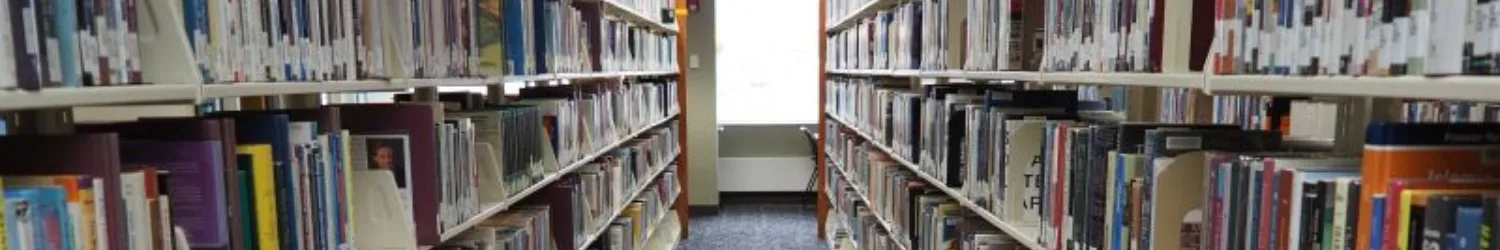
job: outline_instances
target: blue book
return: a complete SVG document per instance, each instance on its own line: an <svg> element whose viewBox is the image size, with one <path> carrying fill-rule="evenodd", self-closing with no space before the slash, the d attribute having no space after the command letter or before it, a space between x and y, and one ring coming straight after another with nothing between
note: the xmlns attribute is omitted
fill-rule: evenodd
<svg viewBox="0 0 1500 250"><path fill-rule="evenodd" d="M44 220L38 222L44 222L42 225L46 239L53 239L55 236L58 241L54 242L49 240L45 246L49 249L63 250L66 249L75 249L73 245L74 231L72 227L71 217L68 211L67 197L67 193L64 189L56 187L29 187L20 189L25 190L37 190L37 202L32 204L34 215L39 216Z"/></svg>
<svg viewBox="0 0 1500 250"><path fill-rule="evenodd" d="M288 116L283 114L268 114L244 112L211 113L212 117L233 119L235 123L235 137L238 144L264 144L271 145L273 152L273 166L275 172L277 211L299 211L296 206L297 194L296 184L298 179L293 168L291 152L289 120ZM299 249L301 236L300 229L295 222L299 221L299 214L294 212L284 212L278 213L279 229L279 240L282 245L281 249Z"/></svg>
<svg viewBox="0 0 1500 250"><path fill-rule="evenodd" d="M4 190L6 203L5 208L7 249L42 249L39 244L46 241L41 229L42 221L35 205L40 199L39 194L36 190L20 189Z"/></svg>
<svg viewBox="0 0 1500 250"><path fill-rule="evenodd" d="M531 52L527 45L529 27L524 25L529 22L525 19L524 8L529 0L505 0L502 9L505 13L502 15L504 27L504 52L506 73L510 75L524 75L531 74L526 70L529 63L525 56Z"/></svg>
<svg viewBox="0 0 1500 250"><path fill-rule="evenodd" d="M57 40L56 62L59 66L60 72L52 72L58 76L51 80L61 81L63 87L82 87L77 32L77 6L75 0L51 0L53 13L50 21L53 26L51 31Z"/></svg>
<svg viewBox="0 0 1500 250"><path fill-rule="evenodd" d="M1483 221L1483 210L1481 206L1461 206L1456 209L1455 226L1454 231L1446 233L1445 240L1449 241L1454 250L1479 250L1481 229Z"/></svg>
<svg viewBox="0 0 1500 250"><path fill-rule="evenodd" d="M211 42L203 40L209 38L206 30L208 26L204 25L206 17L203 10L206 8L205 0L182 0L185 32L192 52L196 53L206 51L202 49ZM208 65L208 61L203 59L202 55L195 55L196 64L205 82L213 82L213 76L209 70Z"/></svg>
<svg viewBox="0 0 1500 250"><path fill-rule="evenodd" d="M533 58L535 63L534 68L536 74L543 74L550 73L548 66L549 44L553 35L550 31L552 25L550 21L552 14L556 10L553 6L549 4L550 0L528 0L533 2L533 7L539 10L533 15L532 26L534 38L534 50L529 52L534 54Z"/></svg>

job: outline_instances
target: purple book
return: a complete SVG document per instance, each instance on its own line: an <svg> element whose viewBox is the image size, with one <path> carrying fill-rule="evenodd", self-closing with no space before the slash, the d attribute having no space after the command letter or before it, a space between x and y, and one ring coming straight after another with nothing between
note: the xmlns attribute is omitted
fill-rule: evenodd
<svg viewBox="0 0 1500 250"><path fill-rule="evenodd" d="M154 166L161 170L169 171L173 178L168 179L168 193L174 194L170 201L171 220L187 232L189 244L196 249L220 249L227 248L229 244L229 225L227 219L226 185L223 179L224 168L222 143L218 141L124 141L121 147L123 165L145 165Z"/></svg>

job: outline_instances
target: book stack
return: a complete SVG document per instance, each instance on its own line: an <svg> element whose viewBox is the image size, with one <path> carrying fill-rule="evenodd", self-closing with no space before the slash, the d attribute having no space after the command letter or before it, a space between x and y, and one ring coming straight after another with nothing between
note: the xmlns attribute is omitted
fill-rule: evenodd
<svg viewBox="0 0 1500 250"><path fill-rule="evenodd" d="M668 164L676 159L676 153L680 151L676 144L677 134L675 127L666 127L647 132L648 138L628 141L624 146L582 166L576 173L567 174L562 180L544 189L540 195L529 198L526 203L547 205L553 208L552 215L556 221L552 233L557 236L558 249L581 249L594 242L607 226L619 221L616 216L629 215L630 211L638 213L652 212L656 216L666 210L657 211L664 199L651 200L654 204L647 206L643 200L653 196L676 197L675 193L667 196L654 190L658 184L652 182L668 169L675 169L675 165ZM636 228L639 233L647 232L645 227ZM645 221L635 221L635 225L644 226ZM653 209L648 212L641 209Z"/></svg>
<svg viewBox="0 0 1500 250"><path fill-rule="evenodd" d="M100 158L117 162L116 170L125 172L96 185L107 198L109 189L119 190L127 199L121 210L124 216L154 216L150 217L124 217L131 220L99 219L98 224L126 224L126 234L116 235L101 230L97 235L122 239L121 243L98 245L146 249L175 241L153 241L141 235L171 235L173 223L183 228L187 247L248 249L257 246L277 248L328 249L354 246L352 230L355 226L353 181L357 179L352 163L353 128L342 128L341 108L216 113L204 118L153 118L131 122L79 125L74 130L81 134L54 138L7 137L0 140L33 144L40 140L72 140L68 138L110 137L114 140L93 142L110 154L93 156L58 154L53 156ZM179 194L169 200L163 194ZM145 193L144 199L130 199Z"/></svg>
<svg viewBox="0 0 1500 250"><path fill-rule="evenodd" d="M488 200L505 200L538 182L562 168L552 145L553 137L563 136L540 125L547 117L543 110L547 107L531 105L510 105L508 106L497 106L458 112L450 112L446 116L470 121L476 128L477 135L472 148L481 151L477 164L491 168L498 166L498 171L482 171L477 175L500 184L497 188L485 188ZM570 127L577 124L567 119L561 119L562 122L552 126ZM473 215L465 215L458 218L457 222L461 223Z"/></svg>
<svg viewBox="0 0 1500 250"><path fill-rule="evenodd" d="M860 8L877 0L826 0L827 12L824 16L828 17L827 23L835 23L842 19L851 15Z"/></svg>
<svg viewBox="0 0 1500 250"><path fill-rule="evenodd" d="M546 114L547 131L553 133L560 164L569 165L587 156L585 152L596 152L622 139L631 132L677 113L680 109L674 105L677 94L677 83L673 80L649 80L633 83L607 82L582 82L567 86L540 86L521 89L517 103L540 106Z"/></svg>
<svg viewBox="0 0 1500 250"><path fill-rule="evenodd" d="M872 16L857 20L850 28L835 31L828 36L829 69L899 69L995 71L1000 70L1036 70L1042 52L1039 41L1043 22L1042 1L1028 0L981 1L946 0L925 0L921 1L903 1L885 9L880 9ZM835 1L830 4L849 4L848 1ZM853 3L857 7L862 7L862 3ZM829 11L840 11L836 6ZM830 12L830 16L836 16L836 12Z"/></svg>
<svg viewBox="0 0 1500 250"><path fill-rule="evenodd" d="M599 19L598 43L601 49L596 57L601 63L596 71L612 72L625 71L677 71L677 39L675 35L661 32L611 16L605 16Z"/></svg>
<svg viewBox="0 0 1500 250"><path fill-rule="evenodd" d="M447 78L613 71L675 71L676 34L643 28L645 24L603 10L606 3L565 0L509 0L377 2L348 0L326 1L210 1L206 0L133 2L126 0L60 0L56 1L25 1L0 5L1 17L11 24L0 28L9 39L0 42L0 89L38 90L42 88L153 84L182 84L259 82L302 82L420 78ZM647 21L666 22L674 15L670 1L632 1Z"/></svg>
<svg viewBox="0 0 1500 250"><path fill-rule="evenodd" d="M471 230L461 235L450 242L435 249L462 250L505 249L547 249L551 245L553 238L549 227L552 222L549 217L550 208L543 205L532 205L515 208L485 220Z"/></svg>
<svg viewBox="0 0 1500 250"><path fill-rule="evenodd" d="M1493 122L1500 121L1500 107L1492 103L1427 101L1407 101L1402 103L1400 121L1409 123L1424 122L1454 123L1473 122Z"/></svg>
<svg viewBox="0 0 1500 250"><path fill-rule="evenodd" d="M5 221L8 232L4 238L9 247L24 249L95 249L99 246L109 246L112 235L105 233L108 228L96 222L108 221L105 193L103 179L84 175L57 174L28 176L22 175L4 177ZM124 214L132 222L122 226L133 231L125 235L131 246L160 249L170 249L172 244L188 235L174 234L173 222L166 212L171 209L169 195L161 187L165 185L168 176L152 167L142 167L135 170L122 172L120 194L125 207Z"/></svg>
<svg viewBox="0 0 1500 250"><path fill-rule="evenodd" d="M41 88L122 85L144 83L142 53L139 33L141 24L135 2L123 0L20 1L0 5L0 16L7 24L0 28L0 34L7 38L0 42L0 80L0 89L18 88L28 90L36 90ZM159 8L157 3L149 2L150 8Z"/></svg>
<svg viewBox="0 0 1500 250"><path fill-rule="evenodd" d="M1162 88L1160 91L1160 105L1161 109L1158 115L1157 121L1169 123L1207 123L1212 119L1216 111L1206 104L1211 102L1214 98L1207 95L1198 89L1182 88ZM1223 112L1223 114L1229 114L1232 112Z"/></svg>
<svg viewBox="0 0 1500 250"><path fill-rule="evenodd" d="M680 190L678 186L675 172L664 172L659 180L644 189L642 194L624 207L618 218L614 218L605 229L601 239L587 249L610 250L625 250L646 249L646 243L653 237L657 237L654 233L667 216L675 216L671 208ZM675 168L675 165L669 165L668 168Z"/></svg>
<svg viewBox="0 0 1500 250"><path fill-rule="evenodd" d="M1495 55L1500 44L1491 39L1497 30L1493 22L1497 3L1490 1L1423 1L1377 1L1324 4L1317 1L1291 3L1221 2L1214 7L1216 41L1211 63L1213 72L1220 74L1324 75L1397 76L1404 75L1493 75L1500 71L1500 64Z"/></svg>
<svg viewBox="0 0 1500 250"><path fill-rule="evenodd" d="M298 81L320 81L386 78L435 78L469 76L477 65L476 18L482 7L473 1L451 1L380 3L347 0L335 1L213 1L198 0L181 2L182 19L173 23L181 23L195 67L207 83ZM156 32L171 34L176 27L156 27ZM154 9L165 7L156 3L152 3Z"/></svg>
<svg viewBox="0 0 1500 250"><path fill-rule="evenodd" d="M675 8L675 1L667 0L613 0L624 6L632 11L642 14L647 19L653 21L667 24L671 24L675 23L675 14L673 11Z"/></svg>

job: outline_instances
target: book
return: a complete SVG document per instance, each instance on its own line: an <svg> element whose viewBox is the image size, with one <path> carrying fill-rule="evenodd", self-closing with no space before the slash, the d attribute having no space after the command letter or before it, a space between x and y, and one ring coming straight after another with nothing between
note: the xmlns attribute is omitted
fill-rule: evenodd
<svg viewBox="0 0 1500 250"><path fill-rule="evenodd" d="M1491 126L1476 124L1447 124L1439 123L1417 124L1374 123L1368 126L1361 181L1364 185L1373 187L1388 186L1391 180L1406 178L1417 178L1430 177L1427 173L1447 173L1446 176L1481 176L1494 175L1481 159L1482 151L1475 147L1486 143L1482 136L1476 136L1489 130ZM1367 227L1361 227L1358 232L1357 249L1367 248L1370 234L1375 233ZM1378 188L1368 188L1361 190L1361 204L1368 204L1370 198L1377 194L1398 195L1382 191ZM1361 206L1358 224L1367 225L1372 221L1373 216L1367 206ZM1419 171L1410 167L1415 161L1425 166ZM1387 235L1386 240L1396 239Z"/></svg>
<svg viewBox="0 0 1500 250"><path fill-rule="evenodd" d="M16 136L0 137L0 148L12 152L26 152L0 156L0 160L4 160L15 164L10 166L56 166L47 168L11 167L0 169L0 175L10 176L21 175L80 175L95 176L101 179L90 184L96 189L96 205L102 207L94 217L104 218L98 226L98 241L113 248L124 247L126 243L122 198L119 191L111 188L120 186L121 167L119 161L118 137L113 134L82 134L78 135L33 136Z"/></svg>
<svg viewBox="0 0 1500 250"><path fill-rule="evenodd" d="M258 145L238 146L238 155L249 164L240 165L240 170L248 176L248 180L245 184L247 192L250 196L247 207L253 215L246 218L254 218L254 243L249 245L258 246L262 249L274 249L282 244L280 237L280 223L278 213L278 193L275 188L275 178L272 153L270 145Z"/></svg>

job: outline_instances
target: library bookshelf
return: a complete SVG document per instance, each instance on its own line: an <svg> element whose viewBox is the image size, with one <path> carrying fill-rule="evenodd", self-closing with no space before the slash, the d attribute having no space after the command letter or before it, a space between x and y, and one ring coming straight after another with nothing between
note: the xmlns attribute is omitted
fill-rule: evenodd
<svg viewBox="0 0 1500 250"><path fill-rule="evenodd" d="M481 73L479 39L474 37L486 32L489 35L502 29L480 30L476 21L474 24L460 20L485 14L481 4L523 3L532 1L423 1L410 3L410 6L375 6L380 8L409 8L410 12L393 11L384 14L401 14L401 18L415 23L373 22L356 24L347 22L356 20L353 3L356 1L282 1L286 10L302 11L299 15L287 14L281 20L305 29L295 34L291 29L287 35L306 40L296 47L297 40L276 41L278 45L286 45L285 52L271 45L228 43L229 39L219 36L227 33L207 34L211 28L217 28L228 24L230 18L252 18L247 10L242 16L219 12L230 8L252 8L227 4L222 1L142 1L140 6L116 6L131 13L114 13L112 18L120 18L119 37L109 37L117 40L104 40L96 37L87 37L102 40L72 41L72 36L90 33L58 32L59 34L33 34L37 27L22 27L20 18L7 23L17 24L0 28L9 37L13 34L19 39L3 43L8 53L12 44L25 49L25 43L17 44L21 37L67 35L61 43L121 43L115 58L101 56L100 68L85 63L71 66L51 66L42 62L46 57L33 54L5 54L16 58L4 57L6 70L0 70L0 143L8 148L36 148L38 150L52 149L45 158L41 155L7 154L0 157L17 163L79 165L78 169L55 170L60 172L38 172L29 170L0 170L6 181L21 181L12 177L17 175L66 174L91 177L104 186L97 187L119 193L121 176L134 177L137 173L150 173L153 178L160 175L163 183L159 192L164 199L166 190L178 190L178 181L164 180L174 172L165 167L127 164L111 158L134 157L122 152L135 152L121 147L127 140L158 140L160 138L187 140L181 138L217 139L221 136L234 135L236 131L225 131L236 128L227 123L249 128L251 123L242 122L262 118L262 114L282 117L282 125L297 123L294 127L313 124L302 128L326 129L343 127L343 132L380 126L371 126L372 121L353 122L349 116L373 115L379 118L382 114L340 115L329 110L353 111L362 114L363 105L380 106L381 104L357 103L332 97L343 93L402 93L425 107L437 107L436 110L424 110L436 114L434 124L439 128L420 128L416 130L388 129L385 133L408 133L412 135L403 139L403 149L412 151L457 152L453 145L436 145L432 143L419 143L419 138L433 138L432 135L415 135L419 130L433 129L434 132L458 134L443 125L458 126L465 123L453 123L456 119L446 119L442 116L463 111L444 109L444 105L473 105L477 103L496 104L507 108L525 106L533 108L526 112L533 112L539 118L527 121L537 121L538 129L526 130L541 136L533 135L533 138L546 137L547 131L541 127L557 124L542 125L541 116L534 108L547 105L556 105L555 101L569 98L539 101L532 97L517 97L518 93L504 93L506 84L521 84L526 91L533 88L566 87L581 94L584 87L573 86L601 86L615 84L614 87L630 85L629 90L610 89L623 92L599 92L601 94L616 95L625 103L624 91L645 91L647 88L660 92L638 93L643 101L648 94L660 99L661 112L649 120L610 116L620 119L620 124L610 123L609 128L616 130L608 132L596 131L598 136L587 139L594 147L586 152L571 152L567 163L551 167L552 172L540 173L522 186L504 187L504 198L479 202L478 193L485 190L469 190L466 197L476 204L471 211L451 212L449 210L429 209L428 204L412 205L411 203L424 203L426 196L459 196L458 191L427 187L435 191L430 195L405 196L408 203L397 212L407 212L403 215L363 216L376 219L374 224L365 224L367 221L356 221L359 209L340 210L353 211L339 217L345 220L333 223L334 217L298 209L297 211L282 210L283 214L297 214L299 211L305 220L297 220L299 224L305 221L307 230L330 232L330 235L312 236L318 233L303 231L305 237L295 238L301 241L295 245L278 245L278 246L263 246L280 249L314 249L314 244L328 244L328 248L450 249L465 233L481 227L489 227L490 220L536 204L539 194L560 185L601 159L617 157L619 153L632 148L637 142L657 134L664 134L669 127L682 128L686 126L687 107L685 107L686 94L686 65L677 62L685 62L687 0L644 1L643 0L574 0L574 1L550 1L558 6L548 6L550 11L569 12L568 18L578 18L566 24L585 25L585 16L599 20L588 20L589 25L618 25L619 30L594 32L640 32L635 34L643 41L656 38L652 42L661 46L652 49L655 57L649 60L644 55L646 45L641 45L642 58L633 58L632 53L624 53L625 57L608 58L617 64L611 66L600 66L606 59L598 59L602 42L586 38L568 39L569 45L578 45L575 48L583 48L568 54L559 51L564 49L553 46L550 51L508 43L513 41L488 41L495 45L515 46L521 48L507 53L531 55L528 59L548 60L548 63L532 62L537 65L545 64L552 69L546 71L504 69ZM679 190L666 195L660 216L648 218L654 226L641 233L648 236L635 246L636 249L672 249L688 235L688 148L678 147L667 158L649 164L649 170L637 185L623 191L626 197L620 197L625 204L612 204L617 210L604 214L607 218L597 218L601 223L577 229L583 240L577 243L578 249L586 249L591 244L603 242L612 221L622 216L627 205L649 193L655 185L673 182ZM252 223L248 221L235 221L248 219L237 206L250 204L229 201L218 218L209 226L191 225L191 226L178 225L191 233L172 233L173 227L161 228L159 225L153 230L166 232L150 236L159 243L206 248L219 243L225 249L250 249L250 241L235 233L223 234L221 243L196 238L200 232L224 229L225 232L239 232L238 229L228 229L229 224L236 226ZM327 211L334 211L334 207L354 207L359 200L353 197L368 198L355 190L365 190L362 182L336 188L335 183L350 183L362 177L350 172L327 170L332 172L303 172L302 175L326 174L334 176L334 172L340 172L338 178L345 178L343 182L314 182L310 180L296 184L309 191L295 196L318 201L319 205L312 205L310 202L299 206L311 210L312 206L327 206ZM236 48L259 49L266 54L257 56L256 61L272 57L260 58L262 56L270 56L273 48L277 53L275 59L303 63L307 70L328 65L322 73L339 76L315 76L317 73L304 73L302 76L274 77L270 80L243 80L256 79L247 75L254 71L248 58L238 58L228 51ZM187 114L181 112L128 114L134 116L131 120L83 121L74 119L75 111L90 108L123 108L142 112L154 112L154 109L136 109L140 107L187 108ZM62 77L18 71L16 69L27 70L30 65L16 65L14 62L42 65L40 68L72 67L82 72L79 76L106 70L120 70L119 80L113 83L105 83L101 75L97 82L70 82L75 73L56 73ZM450 161L459 162L457 155L433 155L434 158L442 158L443 163L413 164L428 156L409 152L397 160L406 160L409 175L425 175L427 170L420 167L443 168L447 171L460 166L438 165ZM124 221L109 221L109 227L97 230L110 236L107 241L91 242L92 245L126 248L126 232L138 232L140 228L128 227ZM447 100L447 93L438 89L447 87L483 87L492 93L481 100ZM217 154L228 168L227 175L249 170L250 166L244 168L234 160L239 152L231 139L227 145L214 145L223 151ZM20 5L0 9L13 17L32 15L56 18L58 22L65 18L53 14L62 14L64 10L51 10L51 8L23 9ZM306 161L307 166L351 166L364 163L343 162L336 163L333 157L334 149L325 146L319 155L329 157ZM340 62L349 67L376 62L388 63L393 67L369 70L380 73L364 73L365 68L348 70L349 75L343 75L344 67L335 71L332 65ZM355 33L354 29L382 29L390 37L375 37L355 43L355 39L343 36ZM404 39L395 38L401 34L424 39L428 46L403 52L398 46L414 44L394 44ZM482 160L475 151L486 151L477 147L465 151L471 165L480 165L478 162L491 162L493 164L475 168L500 168L508 163ZM332 141L338 138L337 131L315 131L315 137L328 140L311 142L318 145L350 145ZM573 36L578 34L564 34L563 22L548 22L558 29L548 34L530 34L526 38L541 40L543 36ZM160 131L143 132L127 127L156 122L173 126L162 125ZM102 151L88 151L59 163L58 157L82 150L76 146L87 145ZM118 210L143 211L133 204L101 203L99 211L105 211L116 206L133 206ZM269 233L270 235L291 235L294 231L275 231L286 225L266 224L274 227L257 233ZM112 132L120 136L107 141L89 141L103 137L91 137L90 133ZM98 53L94 48L79 45L82 49L62 47L65 53ZM674 145L686 145L687 133L674 133L674 138L659 138L677 142ZM295 178L283 183L279 178L264 186L278 188L292 186ZM25 22L25 25L43 25L50 29L66 29L51 22ZM426 72L408 68L412 72L400 72L395 65L427 67ZM405 103L382 107L397 111L411 111ZM282 150L266 150L275 154L277 164L304 164L282 162ZM397 181L400 185L427 185L428 181ZM320 189L317 192L328 191L330 194L318 194L320 198L302 197L301 195L313 195L314 186ZM212 129L213 133L191 134L208 130L207 123L227 126ZM115 212L100 212L98 218L117 219ZM159 218L164 220L173 216L164 205ZM313 25L322 21L343 21L342 25ZM585 114L570 121L582 124L580 121L599 114ZM184 13L145 12L146 9L184 11ZM96 159L105 161L101 163L78 163L77 159ZM640 116L649 116L646 106L630 112L638 112ZM148 184L125 181L130 187L143 188ZM369 51L354 51L354 45L375 48ZM224 74L207 68L223 69L235 71L233 74ZM69 22L81 31L89 29L87 25ZM440 149L416 149L416 145L431 145ZM312 221L314 217L328 219L327 225ZM97 171L88 168L107 165L113 168ZM414 25L424 25L422 33L411 29ZM126 0L102 0L103 2L134 3ZM389 224L399 218L408 218L404 223ZM433 179L462 177L432 175ZM379 190L387 195L401 189ZM447 219L451 224L438 226L441 222L434 221ZM379 60L372 59L378 51L384 53ZM334 193L349 200L335 201ZM295 244L283 237L279 244ZM354 157L340 152L343 161ZM366 5L364 11L372 11L379 8ZM294 71L289 65L285 73L292 76ZM557 235L557 239L571 238L572 235ZM278 8L253 8L268 12ZM582 29L566 29L583 33L590 30ZM280 200L270 204L273 207L281 206ZM462 174L473 174L477 180L478 170ZM392 230L367 230L371 228L391 228ZM385 119L396 123L407 119ZM556 158L561 152L547 152ZM115 194L101 194L101 197L115 197ZM433 217L449 216L455 218L431 219ZM549 111L554 119L559 111ZM294 196L281 196L289 202ZM382 211L372 207L363 211ZM527 11L542 11L542 6ZM485 57L496 56L487 50ZM663 176L675 176L658 182ZM56 11L55 13L36 13L41 11ZM86 15L80 11L69 15ZM218 194L239 197L240 194ZM442 202L458 202L441 198ZM384 75L395 75L404 77L384 77ZM292 129L293 133L308 131ZM604 134L614 135L615 139L606 137ZM592 56L589 60L574 60ZM572 125L581 130L584 125ZM228 181L225 187L238 181ZM143 10L138 17L134 11ZM213 120L212 122L198 123L203 120ZM150 171L135 168L148 167ZM184 193L183 201L190 198ZM155 249L162 249L162 245L154 246ZM491 150L503 145L495 144ZM184 180L194 177L177 177ZM455 180L431 181L434 183ZM55 56L54 58L67 58L67 56ZM516 128L528 127L526 123ZM652 38L646 38L645 34L651 34ZM349 48L342 47L348 41ZM343 148L355 153L355 149ZM439 201L440 198L432 198L431 201ZM294 135L293 140L302 140ZM442 206L457 206L451 203ZM565 62L573 66L562 66ZM449 174L432 170L434 173ZM95 154L107 151L109 154ZM121 165L128 169L121 171ZM403 186L408 189L422 189ZM587 47L595 47L590 52ZM233 176L220 176L226 179ZM476 40L464 41L464 38ZM472 182L466 184L481 185ZM385 164L385 163L370 163L370 164Z"/></svg>
<svg viewBox="0 0 1500 250"><path fill-rule="evenodd" d="M1349 28L1354 22L1315 21L1315 27L1362 35L1366 39L1340 37L1302 45L1277 40L1277 36L1233 36L1227 40L1225 34L1258 28L1234 26L1253 16L1237 16L1223 12L1234 9L1234 2L1160 0L1151 2L1154 9L1135 13L1151 17L1140 20L1110 19L1109 12L1129 8L1128 4L1107 1L1069 0L1070 1L832 0L819 3L822 15L817 27L821 55L819 121L827 136L833 130L846 131L874 154L876 151L904 169L928 189L965 209L967 214L1014 241L1006 243L1022 249L1099 248L1120 249L1122 242L1159 243L1151 236L1130 235L1122 240L1117 228L1105 229L1104 247L1092 242L1098 233L1085 232L1071 242L1059 229L1006 220L976 198L974 193L944 183L953 181L929 172L932 159L911 159L906 143L888 146L886 141L924 139L932 134L920 134L916 128L900 127L920 122L921 133L934 124L926 121L932 100L941 102L945 94L933 91L934 87L971 91L975 89L1006 89L1016 91L1064 90L1102 97L1106 111L1121 117L1117 123L1162 123L1182 126L1237 125L1246 131L1277 130L1282 148L1300 153L1318 152L1329 158L1368 156L1372 144L1383 142L1369 137L1372 129L1390 129L1387 125L1400 123L1495 124L1494 102L1500 102L1500 64L1472 58L1463 54L1463 69L1433 70L1433 60L1458 65L1454 57L1440 57L1432 51L1457 52L1459 46L1428 46L1429 44L1452 42L1424 32L1400 45L1379 48L1400 48L1403 44L1430 48L1427 52L1400 51L1423 66L1411 66L1397 57L1389 62L1359 61L1371 59L1357 49L1340 50L1324 56L1294 48L1320 45L1365 49L1375 43L1369 34L1375 33ZM839 182L851 182L839 161L829 160L832 148L820 149L818 167L822 176L836 176L820 180L819 237L833 237L851 230L842 220L853 208L835 208L832 188ZM1369 184L1349 202L1363 207L1349 211L1349 223L1369 223L1371 197L1396 196L1383 191L1388 183ZM1464 8L1481 10L1496 7L1456 3L1441 8L1409 10L1423 16L1463 15ZM1267 62L1266 57L1292 56L1325 60L1331 55L1355 63ZM1350 171L1353 180L1384 180L1387 173L1370 171L1373 163L1365 162ZM1185 250L1241 247L1212 238L1182 243ZM1335 228L1358 233L1345 239L1350 247L1365 248L1371 234L1360 227ZM1125 54L1143 54L1151 58L1149 67L1109 65L1110 60L1137 62ZM875 117L841 117L830 105L860 109ZM1297 134L1300 124L1317 124L1322 129L1311 141ZM1009 54L1010 66L986 66L982 58L978 67L972 57L985 56L1005 61ZM1010 45L998 40L1023 36L1034 28L1040 36L1033 41L1010 41ZM1160 37L1127 37L1126 30L1144 29ZM981 22L998 22L1009 18L1008 24L988 23L989 27L975 28L976 18L1002 17ZM1463 37L1461 29L1432 28L1433 32ZM951 99L946 105L989 105L990 100L962 103ZM1042 10L1036 3L1051 8L1055 2L1080 8ZM905 108L919 109L924 118L906 117ZM1466 169L1468 174L1495 176L1490 170ZM1225 42L1248 37L1262 40L1231 45ZM1093 30L1094 43L1078 37L1091 35L1079 30ZM862 194L868 191L855 183L850 191ZM836 244L839 248L869 249L850 244ZM859 128L888 118L877 128ZM1120 25L1118 30L1101 29L1097 25ZM1021 20L1040 17L1036 27ZM1294 104L1292 111L1267 111ZM867 88L837 89L833 86L871 86ZM1378 30L1391 24L1367 23ZM853 105L832 98L854 98ZM829 145L828 138L819 138L819 146ZM1145 249L1162 249L1162 245L1140 246ZM889 223L874 223L891 232ZM1469 37L1465 44L1484 44ZM999 9L1010 13L977 13ZM982 153L1004 155L1004 149ZM1349 180L1328 181L1332 186ZM828 238L829 243L849 240ZM1116 217L1114 207L1105 213ZM1214 227L1213 221L1205 222L1205 227ZM1276 244L1298 244L1272 240ZM1106 14L1090 17L1083 13ZM1479 52L1473 58L1489 56ZM922 147L934 146L922 140Z"/></svg>

